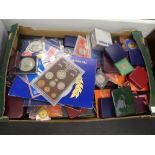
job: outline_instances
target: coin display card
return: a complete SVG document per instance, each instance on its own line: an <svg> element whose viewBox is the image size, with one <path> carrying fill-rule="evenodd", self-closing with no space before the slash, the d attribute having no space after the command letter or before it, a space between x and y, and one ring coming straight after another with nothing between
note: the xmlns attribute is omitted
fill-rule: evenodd
<svg viewBox="0 0 155 155"><path fill-rule="evenodd" d="M105 87L108 82L108 78L106 76L101 70L97 70L96 77L96 83L95 81L96 85L97 86L102 89Z"/></svg>
<svg viewBox="0 0 155 155"><path fill-rule="evenodd" d="M15 72L17 74L30 74L28 73L33 74L37 72L38 66L37 57L35 56L21 56L20 59L19 64Z"/></svg>
<svg viewBox="0 0 155 155"><path fill-rule="evenodd" d="M91 53L89 49L88 48L87 42L86 38L82 37L83 36L78 36L74 50L74 55L77 56L85 58L90 58L91 57Z"/></svg>
<svg viewBox="0 0 155 155"><path fill-rule="evenodd" d="M32 81L32 86L43 96L53 105L56 105L60 99L64 96L65 92L69 90L68 89L72 87L78 78L83 75L84 71L78 66L71 61L63 57L60 57L56 62L49 67L46 71L42 73L39 77Z"/></svg>

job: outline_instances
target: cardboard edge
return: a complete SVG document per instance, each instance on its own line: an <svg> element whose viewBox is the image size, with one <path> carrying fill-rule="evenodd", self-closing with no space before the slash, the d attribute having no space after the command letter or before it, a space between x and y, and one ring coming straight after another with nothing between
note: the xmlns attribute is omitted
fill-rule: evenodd
<svg viewBox="0 0 155 155"><path fill-rule="evenodd" d="M0 79L0 93L1 91L0 96L0 117L2 117L4 113L5 107L5 100L6 86L6 82L7 70L9 62L9 59L12 52L13 44L14 46L15 37L17 33L18 28L18 24L14 24L16 25L12 25L8 40L7 44L3 57L2 66L1 66L2 68L0 74L1 72Z"/></svg>
<svg viewBox="0 0 155 155"><path fill-rule="evenodd" d="M148 53L150 52L146 51L149 49L145 47L144 39L141 32L139 31L134 31L133 32L132 31L133 37L137 44L140 50L144 60L147 71L148 76L149 80L150 94L150 105L149 103L150 110L153 116L154 115L155 117L155 82L153 74L153 72L150 62Z"/></svg>

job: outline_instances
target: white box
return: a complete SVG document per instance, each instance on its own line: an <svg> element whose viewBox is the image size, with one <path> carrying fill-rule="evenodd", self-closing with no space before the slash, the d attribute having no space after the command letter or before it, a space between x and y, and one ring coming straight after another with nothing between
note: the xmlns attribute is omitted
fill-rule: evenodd
<svg viewBox="0 0 155 155"><path fill-rule="evenodd" d="M91 45L92 49L99 51L103 51L105 47L107 47L112 44L112 40L111 33L104 31L100 29L95 28L91 33Z"/></svg>

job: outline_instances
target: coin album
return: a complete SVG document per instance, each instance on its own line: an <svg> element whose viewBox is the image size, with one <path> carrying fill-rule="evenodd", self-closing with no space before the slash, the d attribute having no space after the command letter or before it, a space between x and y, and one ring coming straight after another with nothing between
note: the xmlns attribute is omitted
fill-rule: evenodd
<svg viewBox="0 0 155 155"><path fill-rule="evenodd" d="M5 115L9 117L9 119L34 120L48 121L52 119L64 119L93 118L102 119L120 117L124 117L150 114L149 101L150 103L150 83L147 69L144 62L140 45L143 45L140 37L140 42L131 35L116 34L114 37L111 33L101 29L95 28L94 30L86 34L70 33L62 33L53 38L54 32L51 37L41 36L33 36L21 35L19 41L16 53L12 54L9 64L7 78L7 85L6 87L8 92L6 96Z"/></svg>

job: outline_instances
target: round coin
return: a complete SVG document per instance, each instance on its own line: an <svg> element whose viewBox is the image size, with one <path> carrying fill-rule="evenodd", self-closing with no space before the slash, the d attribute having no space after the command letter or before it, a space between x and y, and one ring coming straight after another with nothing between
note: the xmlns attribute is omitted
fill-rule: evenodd
<svg viewBox="0 0 155 155"><path fill-rule="evenodd" d="M34 52L38 52L43 50L43 42L41 41L34 41L29 44L29 49Z"/></svg>
<svg viewBox="0 0 155 155"><path fill-rule="evenodd" d="M40 118L40 119L44 119L48 117L49 116L49 112L47 108L45 108L43 107L39 109L38 114Z"/></svg>
<svg viewBox="0 0 155 155"><path fill-rule="evenodd" d="M50 87L46 86L44 89L44 90L46 93L50 92Z"/></svg>
<svg viewBox="0 0 155 155"><path fill-rule="evenodd" d="M99 83L103 83L105 81L105 77L101 75L97 75L96 77L96 81Z"/></svg>
<svg viewBox="0 0 155 155"><path fill-rule="evenodd" d="M23 71L27 72L32 70L35 66L35 60L33 58L25 57L27 58L23 58L20 63L20 70Z"/></svg>
<svg viewBox="0 0 155 155"><path fill-rule="evenodd" d="M53 74L52 72L47 72L45 75L46 79L52 79L54 75Z"/></svg>
<svg viewBox="0 0 155 155"><path fill-rule="evenodd" d="M57 85L57 87L59 90L63 90L65 88L65 84L63 82L59 82Z"/></svg>
<svg viewBox="0 0 155 155"><path fill-rule="evenodd" d="M55 87L56 83L55 81L50 81L49 85L52 87Z"/></svg>
<svg viewBox="0 0 155 155"><path fill-rule="evenodd" d="M56 98L56 93L52 93L51 96L52 98Z"/></svg>
<svg viewBox="0 0 155 155"><path fill-rule="evenodd" d="M56 76L60 79L65 79L66 77L66 72L63 70L59 70L56 75L58 75Z"/></svg>
<svg viewBox="0 0 155 155"><path fill-rule="evenodd" d="M39 80L37 83L38 86L40 87L44 87L45 85L45 81L43 80Z"/></svg>

